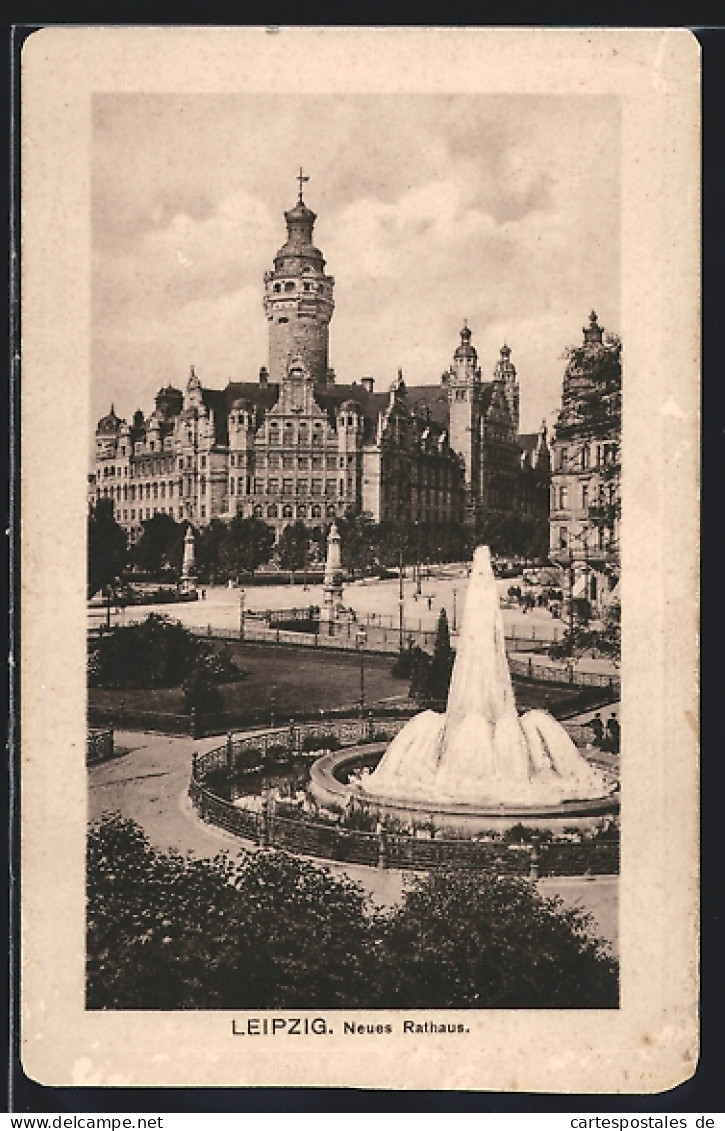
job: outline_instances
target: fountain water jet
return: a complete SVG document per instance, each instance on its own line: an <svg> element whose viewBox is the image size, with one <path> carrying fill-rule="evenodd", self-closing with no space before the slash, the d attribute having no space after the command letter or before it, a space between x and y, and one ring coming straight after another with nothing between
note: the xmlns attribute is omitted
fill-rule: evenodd
<svg viewBox="0 0 725 1131"><path fill-rule="evenodd" d="M603 776L586 761L561 725L545 711L531 710L519 720L505 650L503 622L488 547L480 546L474 555L460 639L444 716L429 710L413 718L392 742L375 771L366 778L362 787L371 797L492 805L502 804L551 805L566 800L599 798L608 792Z"/></svg>
<svg viewBox="0 0 725 1131"><path fill-rule="evenodd" d="M346 784L334 772L352 769L354 762L348 754L336 765L313 766L312 793L323 804L335 806L354 797L387 814L423 816L437 825L469 830L504 827L519 822L540 827L557 827L565 819L568 824L588 825L618 805L614 784L583 757L561 724L546 711L532 710L518 717L505 648L503 621L488 547L480 546L474 555L457 654L445 714L427 710L412 718L389 745L373 772L352 775Z"/></svg>

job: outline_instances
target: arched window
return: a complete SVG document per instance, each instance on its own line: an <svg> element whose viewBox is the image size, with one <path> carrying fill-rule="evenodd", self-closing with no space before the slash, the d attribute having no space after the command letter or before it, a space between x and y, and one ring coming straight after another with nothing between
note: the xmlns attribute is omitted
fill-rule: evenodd
<svg viewBox="0 0 725 1131"><path fill-rule="evenodd" d="M282 516L284 518L293 518L293 509L291 505L286 505L283 507Z"/></svg>
<svg viewBox="0 0 725 1131"><path fill-rule="evenodd" d="M327 516L330 517L335 517L335 513L336 513L334 505L328 505L327 508Z"/></svg>
<svg viewBox="0 0 725 1131"><path fill-rule="evenodd" d="M263 509L261 505L258 504L253 507L253 516L257 518L262 518L263 514Z"/></svg>
<svg viewBox="0 0 725 1131"><path fill-rule="evenodd" d="M278 509L276 504L270 504L267 508L267 518L278 518Z"/></svg>
<svg viewBox="0 0 725 1131"><path fill-rule="evenodd" d="M322 518L322 511L320 505L313 505L311 509L311 518Z"/></svg>
<svg viewBox="0 0 725 1131"><path fill-rule="evenodd" d="M306 518L307 512L307 507L303 504L297 505L297 516L300 520Z"/></svg>

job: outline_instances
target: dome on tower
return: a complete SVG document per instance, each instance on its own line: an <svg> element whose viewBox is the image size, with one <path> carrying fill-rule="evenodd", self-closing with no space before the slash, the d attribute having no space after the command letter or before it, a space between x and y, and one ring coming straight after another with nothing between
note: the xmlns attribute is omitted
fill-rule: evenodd
<svg viewBox="0 0 725 1131"><path fill-rule="evenodd" d="M111 404L110 412L99 420L97 426L97 431L105 433L114 433L118 431L122 421L115 413L114 406Z"/></svg>
<svg viewBox="0 0 725 1131"><path fill-rule="evenodd" d="M287 241L279 250L275 259L275 270L282 270L286 273L300 274L306 265L320 271L324 270L324 261L321 251L312 244L312 234L317 215L306 206L302 198L302 181L309 179L300 175L300 187L298 200L295 205L284 214L287 227Z"/></svg>
<svg viewBox="0 0 725 1131"><path fill-rule="evenodd" d="M477 352L471 344L471 331L465 320L464 325L460 332L461 343L456 349L454 355L456 359L468 358L477 359Z"/></svg>
<svg viewBox="0 0 725 1131"><path fill-rule="evenodd" d="M589 326L583 327L584 345L601 344L603 336L603 331L598 322L598 317L595 311L592 311L589 316Z"/></svg>
<svg viewBox="0 0 725 1131"><path fill-rule="evenodd" d="M309 226L311 229L318 216L303 203L300 198L293 208L285 212L285 219L288 224Z"/></svg>

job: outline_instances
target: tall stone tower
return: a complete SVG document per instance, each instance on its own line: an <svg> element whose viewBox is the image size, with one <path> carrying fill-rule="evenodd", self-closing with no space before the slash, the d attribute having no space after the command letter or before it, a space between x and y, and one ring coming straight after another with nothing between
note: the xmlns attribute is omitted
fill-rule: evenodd
<svg viewBox="0 0 725 1131"><path fill-rule="evenodd" d="M333 293L334 278L325 274L325 261L320 250L312 244L312 235L316 214L305 206L302 195L302 183L307 180L300 171L298 178L300 185L297 204L284 214L287 226L287 240L274 258L274 269L265 273L264 307L269 326L269 381L282 384L285 379L289 362L294 357L303 360L315 383L327 383L331 378L328 362L329 323L334 309Z"/></svg>
<svg viewBox="0 0 725 1131"><path fill-rule="evenodd" d="M480 420L480 404L481 372L478 366L477 350L471 345L471 331L465 321L460 333L461 342L454 352L452 367L443 377L447 387L449 404L449 435L451 447L463 458L465 466L465 486L468 512L473 505L473 488L478 482L480 467L480 453L478 439Z"/></svg>

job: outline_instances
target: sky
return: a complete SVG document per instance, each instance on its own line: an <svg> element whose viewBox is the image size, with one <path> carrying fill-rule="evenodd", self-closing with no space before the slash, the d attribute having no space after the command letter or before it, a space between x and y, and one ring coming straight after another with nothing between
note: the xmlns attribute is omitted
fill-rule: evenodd
<svg viewBox="0 0 725 1131"><path fill-rule="evenodd" d="M97 420L111 405L128 420L139 406L148 415L158 388L169 383L183 388L192 364L205 386L223 388L229 380L255 380L267 357L267 325L262 306L263 276L286 237L283 212L296 203L298 167L310 178L304 187L304 202L317 213L314 238L335 281L335 308L330 329L330 361L341 384L372 375L378 389L387 389L401 366L407 384L435 384L450 363L464 318L468 321L484 379L490 378L504 341L519 372L522 431L535 431L543 418L553 422L560 399L565 347L579 343L590 310L595 309L604 328L619 333L621 105L612 95L320 95L94 94L92 146L92 419Z"/></svg>

